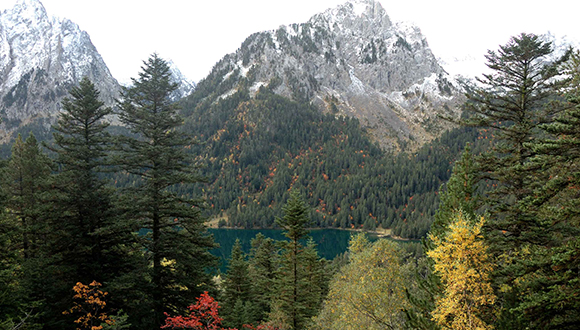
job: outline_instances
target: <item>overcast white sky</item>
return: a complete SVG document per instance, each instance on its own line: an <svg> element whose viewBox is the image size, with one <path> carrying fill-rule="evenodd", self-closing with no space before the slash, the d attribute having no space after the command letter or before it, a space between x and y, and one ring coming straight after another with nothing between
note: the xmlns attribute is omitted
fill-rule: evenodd
<svg viewBox="0 0 580 330"><path fill-rule="evenodd" d="M234 52L249 34L260 31L274 29L281 25L306 22L312 15L345 2L347 0L98 0L41 0L49 15L68 18L89 33L93 42L109 67L114 77L121 81L137 76L141 62L154 52L158 52L161 57L173 60L185 76L198 82L209 73L213 65L228 53ZM411 21L420 27L436 56L445 58L483 55L487 49L497 49L498 45L506 43L510 36L524 32L541 34L551 30L556 36L566 36L570 39L580 41L580 24L578 19L580 3L574 0L553 0L549 1L527 0L379 0L393 21ZM17 0L0 0L0 9L10 8Z"/></svg>

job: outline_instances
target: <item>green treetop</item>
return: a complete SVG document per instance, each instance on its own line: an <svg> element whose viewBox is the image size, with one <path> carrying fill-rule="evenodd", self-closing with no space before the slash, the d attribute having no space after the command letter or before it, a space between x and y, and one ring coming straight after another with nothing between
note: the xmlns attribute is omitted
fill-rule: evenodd
<svg viewBox="0 0 580 330"><path fill-rule="evenodd" d="M135 223L134 228L147 230L147 234L140 237L152 267L148 269L151 277L151 287L144 302L144 310L151 308L149 328L163 324L164 313L185 307L211 285L206 268L215 264L215 259L208 251L214 246L212 237L206 234L204 222L200 212L201 201L177 195L172 189L179 185L185 185L204 181L195 168L195 163L186 148L194 144L194 140L180 130L182 120L177 113L178 106L170 100L171 94L178 86L170 81L170 70L166 61L154 54L144 63L138 79L133 79L133 86L123 89L119 104L120 110L119 118L136 137L123 136L119 138L117 164L125 171L140 178L136 185L126 190L125 206Z"/></svg>
<svg viewBox="0 0 580 330"><path fill-rule="evenodd" d="M255 311L257 321L262 321L266 320L270 311L270 302L274 295L274 280L276 275L277 261L278 256L277 253L278 249L273 239L265 237L263 234L259 233L251 241L250 259L248 269L249 275L253 283L252 288Z"/></svg>
<svg viewBox="0 0 580 330"><path fill-rule="evenodd" d="M246 313L254 309L252 307L254 298L252 294L250 278L248 272L248 263L245 259L245 254L243 253L241 244L239 239L235 239L237 240L232 248L230 260L229 260L227 273L223 283L223 316L225 325L241 329L244 324L249 324L255 321L252 316Z"/></svg>
<svg viewBox="0 0 580 330"><path fill-rule="evenodd" d="M41 237L46 232L48 207L46 201L46 191L48 187L48 178L51 172L52 161L42 152L34 135L31 133L25 142L19 134L12 148L12 155L3 174L3 184L7 197L6 206L11 214L16 216L21 224L21 246L24 259L35 255L39 250L38 244L42 244Z"/></svg>
<svg viewBox="0 0 580 330"><path fill-rule="evenodd" d="M490 211L495 215L488 225L493 229L491 237L498 248L507 250L520 245L522 241L533 240L532 236L538 233L533 215L524 211L519 205L523 199L530 195L532 188L542 172L531 170L525 166L535 154L529 143L537 139L540 133L539 124L550 121L553 115L563 110L562 106L556 102L550 102L554 97L556 92L566 85L566 79L558 78L561 73L560 64L568 57L564 56L555 62L548 62L545 58L553 52L552 43L543 41L536 35L524 33L513 38L497 51L490 51L486 57L492 73L483 75L479 80L482 85L469 94L468 108L473 115L464 124L491 130L488 134L494 135L494 145L491 150L478 159L483 178L498 184L488 194L487 202L491 207Z"/></svg>
<svg viewBox="0 0 580 330"><path fill-rule="evenodd" d="M539 166L535 160L538 152L534 145L547 135L542 125L552 121L555 116L566 110L570 105L559 96L570 80L563 73L561 64L568 59L570 52L552 62L549 57L553 52L553 45L536 35L523 33L512 38L496 52L490 50L487 56L488 66L493 72L478 80L482 85L469 94L468 108L472 115L463 124L481 128L494 137L492 148L477 159L480 175L489 185L483 200L491 215L483 230L486 238L489 242L490 253L494 256L497 266L493 274L494 286L499 289L498 298L503 308L496 324L498 328L518 329L528 327L527 315L516 311L523 301L518 286L533 269L528 263L539 258L535 252L537 247L544 249L553 244L551 232L556 229L544 217L537 206L528 202L529 198L535 195L535 190L550 178L550 172Z"/></svg>
<svg viewBox="0 0 580 330"><path fill-rule="evenodd" d="M309 276L314 274L305 268L305 263L312 259L311 253L306 253L300 240L306 238L308 232L306 228L310 221L307 207L297 191L293 190L287 203L283 208L284 216L275 220L279 226L283 228L289 241L282 242L282 252L280 256L280 266L276 280L276 291L273 304L280 313L282 319L292 329L305 329L310 319L317 312L311 308L313 301L316 301L322 292L320 288L312 288L308 286L321 284L309 281Z"/></svg>
<svg viewBox="0 0 580 330"><path fill-rule="evenodd" d="M565 65L566 73L572 78L567 93L568 100L573 105L551 122L540 127L550 134L547 138L538 139L532 146L537 155L534 159L531 166L540 168L548 174L537 186L533 194L526 199L525 207L532 209L537 209L542 221L549 230L544 231L544 239L528 246L529 256L522 268L526 271L518 279L518 292L521 292L521 302L517 307L517 311L525 316L527 322L534 328L551 329L574 329L580 327L579 302L577 298L580 294L580 282L578 278L578 270L580 266L580 171L580 55L577 51Z"/></svg>
<svg viewBox="0 0 580 330"><path fill-rule="evenodd" d="M102 175L110 165L110 156L112 145L112 139L107 130L106 116L111 114L112 110L99 99L100 93L92 82L86 76L79 84L71 89L69 97L63 99L63 110L54 129L54 145L48 147L55 152L59 171L55 179L55 193L53 197L55 208L52 221L52 236L50 246L51 254L60 258L54 261L55 273L51 294L57 301L61 299L68 304L71 288L78 282L90 283L94 281L104 283L114 298L110 302L110 306L119 307L123 298L114 287L121 285L120 280L135 268L135 258L131 256L130 247L134 246L130 227L120 219L114 202L116 198L114 189L109 186ZM54 304L49 307L55 315L61 315L64 308L58 304ZM63 316L57 318L53 316L54 320L68 318Z"/></svg>

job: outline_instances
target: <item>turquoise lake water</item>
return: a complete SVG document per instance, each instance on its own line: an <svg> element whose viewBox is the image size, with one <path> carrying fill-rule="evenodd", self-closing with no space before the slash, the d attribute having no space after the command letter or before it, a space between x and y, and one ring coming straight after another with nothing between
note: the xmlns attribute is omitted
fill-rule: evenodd
<svg viewBox="0 0 580 330"><path fill-rule="evenodd" d="M225 260L229 259L232 247L238 237L245 253L249 253L250 249L250 241L259 233L276 240L285 240L282 230L266 229L208 229L209 232L214 235L215 242L219 244L220 248L210 251L215 255L221 258L221 264L220 271L225 272ZM328 260L332 260L336 256L346 251L348 246L349 239L353 232L345 230L329 229L315 229L310 231L310 235L317 244L317 249L320 256ZM371 240L377 239L369 234Z"/></svg>

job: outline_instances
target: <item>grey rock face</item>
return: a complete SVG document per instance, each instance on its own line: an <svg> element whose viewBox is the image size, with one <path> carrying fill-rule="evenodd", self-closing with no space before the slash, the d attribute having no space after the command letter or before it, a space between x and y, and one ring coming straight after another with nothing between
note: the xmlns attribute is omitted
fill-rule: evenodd
<svg viewBox="0 0 580 330"><path fill-rule="evenodd" d="M313 16L307 23L282 26L276 30L257 33L247 38L236 53L228 55L214 67L214 71L223 74L222 80L236 79L250 83L250 92L255 94L261 86L269 86L278 94L319 105L322 110L336 114L356 117L385 149L411 150L438 135L451 124L440 119L437 115L456 116L460 113L456 106L462 99L459 86L451 81L432 53L425 38L417 27L404 23L393 23L379 3L372 0L351 0L345 4ZM234 93L230 91L223 94L222 98Z"/></svg>
<svg viewBox="0 0 580 330"><path fill-rule="evenodd" d="M195 82L191 81L184 76L172 60L167 60L170 68L172 80L173 82L178 84L178 88L174 92L172 96L172 100L176 101L191 94L194 90L196 86Z"/></svg>
<svg viewBox="0 0 580 330"><path fill-rule="evenodd" d="M46 129L56 120L62 98L68 95L68 90L79 82L85 76L89 77L100 91L102 101L112 105L120 90L120 86L110 73L103 60L92 43L88 34L80 30L78 25L66 19L59 19L48 16L42 4L37 0L19 0L13 8L0 13L0 115L4 121L0 127L1 139L4 143L10 136L11 132L22 126L35 121L42 121Z"/></svg>

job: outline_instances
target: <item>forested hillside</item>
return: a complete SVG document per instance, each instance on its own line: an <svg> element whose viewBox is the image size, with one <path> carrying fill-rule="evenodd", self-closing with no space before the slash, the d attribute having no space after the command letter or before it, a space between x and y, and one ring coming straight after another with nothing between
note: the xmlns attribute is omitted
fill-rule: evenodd
<svg viewBox="0 0 580 330"><path fill-rule="evenodd" d="M187 117L184 128L187 132L195 132L202 143L190 149L205 164L204 173L210 181L203 191L211 207L210 216L222 218L228 226L246 228L273 227L275 217L281 214L280 209L292 188L300 190L314 210L313 224L320 227L361 228L372 230L379 226L393 229L393 235L419 239L428 231L433 213L437 206L437 192L440 185L448 179L453 162L467 142L477 141L477 130L463 128L450 131L413 154L394 154L386 152L373 143L356 119L324 113L312 105L296 102L275 94L267 87L262 87L254 98L250 98L248 89L241 88L233 95L224 99L217 99L204 91L211 91L211 81L206 80L199 83L197 91L183 102L183 112Z"/></svg>
<svg viewBox="0 0 580 330"><path fill-rule="evenodd" d="M270 89L276 85L262 87L251 99L248 86L241 82L236 93L226 98L218 98L222 93L218 88L232 88L226 83L217 84L212 75L199 83L195 92L180 102L181 112L185 119L182 130L197 137L200 144L191 144L188 149L194 156L209 184L191 192L191 187L175 188L183 195L201 195L207 198L209 208L205 214L212 219L224 219L226 225L241 228L268 228L274 226L274 218L281 215L281 206L287 198L289 189L295 187L308 197L307 202L315 211L313 225L319 227L354 228L374 229L379 226L391 229L393 235L409 238L422 238L428 230L438 201L437 194L440 185L448 179L453 162L467 142L474 143L488 137L472 129L457 127L412 153L393 154L378 147L357 120L320 109L308 103L302 103L274 94ZM31 125L21 132L24 137L33 132L41 141L50 139L44 128ZM116 173L113 179L118 187L134 185L135 179L127 173ZM114 126L108 128L113 133L128 133L125 128ZM10 146L5 145L2 152L6 158L10 153Z"/></svg>

